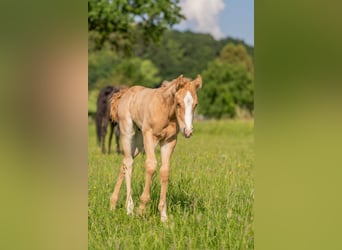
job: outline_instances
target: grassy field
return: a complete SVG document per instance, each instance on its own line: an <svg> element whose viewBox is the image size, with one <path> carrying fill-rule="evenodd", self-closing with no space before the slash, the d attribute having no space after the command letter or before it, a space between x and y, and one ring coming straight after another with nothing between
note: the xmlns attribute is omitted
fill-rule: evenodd
<svg viewBox="0 0 342 250"><path fill-rule="evenodd" d="M212 121L196 122L193 138L186 140L180 135L171 163L171 172L167 197L168 207L168 223L161 223L158 208L160 186L158 169L154 177L151 192L151 200L148 204L145 217L136 216L130 217L126 215L125 204L125 184L123 184L116 211L109 211L109 201L119 170L122 155L102 155L96 144L94 124L90 121L89 126L88 159L88 239L89 249L248 249L254 249L253 214L254 190L252 173L254 162L254 152L253 121ZM145 155L139 155L134 161L134 171L132 179L133 197L136 210L138 206L144 183L144 167ZM157 156L160 167L159 147Z"/></svg>

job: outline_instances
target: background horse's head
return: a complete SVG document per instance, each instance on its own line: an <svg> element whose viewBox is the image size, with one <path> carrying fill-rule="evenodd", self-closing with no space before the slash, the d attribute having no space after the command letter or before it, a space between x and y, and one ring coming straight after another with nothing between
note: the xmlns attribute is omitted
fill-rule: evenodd
<svg viewBox="0 0 342 250"><path fill-rule="evenodd" d="M193 129L193 125L194 112L198 104L198 100L196 90L202 87L202 79L199 74L196 79L192 81L191 79L185 78L181 75L176 79L176 83L175 104L176 105L175 112L180 130L184 137L188 138L192 135Z"/></svg>

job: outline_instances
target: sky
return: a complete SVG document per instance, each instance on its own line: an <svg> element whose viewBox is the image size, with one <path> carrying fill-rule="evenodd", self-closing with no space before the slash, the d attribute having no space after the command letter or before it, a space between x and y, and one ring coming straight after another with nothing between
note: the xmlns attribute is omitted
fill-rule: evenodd
<svg viewBox="0 0 342 250"><path fill-rule="evenodd" d="M243 40L248 44L254 46L254 0L180 0L180 5L182 9L182 13L186 16L187 20L182 22L178 25L175 26L175 29L182 30L189 30L201 33L210 33L215 39L219 39L229 37L237 38Z"/></svg>

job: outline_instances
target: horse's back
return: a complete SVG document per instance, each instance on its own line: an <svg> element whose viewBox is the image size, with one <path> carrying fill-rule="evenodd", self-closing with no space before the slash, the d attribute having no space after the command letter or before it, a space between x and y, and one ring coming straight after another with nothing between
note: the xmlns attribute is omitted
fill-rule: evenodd
<svg viewBox="0 0 342 250"><path fill-rule="evenodd" d="M136 94L145 89L143 86L134 86L127 89L127 90L122 96L119 101L118 106L118 116L119 120L126 120L130 118L131 118L131 107L134 106L134 102L136 98Z"/></svg>
<svg viewBox="0 0 342 250"><path fill-rule="evenodd" d="M147 88L142 86L136 85L137 86L133 86L129 88L129 92L134 93L138 92L144 89L148 89Z"/></svg>
<svg viewBox="0 0 342 250"><path fill-rule="evenodd" d="M120 102L120 106L123 107L135 109L141 109L147 106L153 96L154 89L147 88L142 86L133 86L124 94L121 101Z"/></svg>
<svg viewBox="0 0 342 250"><path fill-rule="evenodd" d="M149 112L150 105L155 96L156 90L154 89L148 88L141 86L133 86L123 95L120 101L118 109L119 120L126 120L125 124L129 119L133 122L139 127L141 128L146 116Z"/></svg>

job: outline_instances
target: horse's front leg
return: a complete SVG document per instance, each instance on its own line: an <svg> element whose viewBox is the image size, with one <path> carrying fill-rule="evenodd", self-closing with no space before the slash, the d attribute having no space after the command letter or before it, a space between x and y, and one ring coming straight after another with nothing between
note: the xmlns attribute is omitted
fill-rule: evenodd
<svg viewBox="0 0 342 250"><path fill-rule="evenodd" d="M167 191L168 183L170 168L170 159L177 142L175 138L171 141L162 143L161 146L161 159L162 163L161 167L160 172L161 185L160 200L158 208L160 212L161 216L161 221L163 222L167 221L167 214L166 195Z"/></svg>
<svg viewBox="0 0 342 250"><path fill-rule="evenodd" d="M150 185L151 187L152 178L156 170L157 164L156 156L155 155L155 148L158 143L158 141L156 137L154 137L151 131L145 131L144 133L143 131L143 136L144 146L146 154L145 173L145 184L143 192L140 198L139 214L143 214L144 211L147 203L150 199Z"/></svg>

